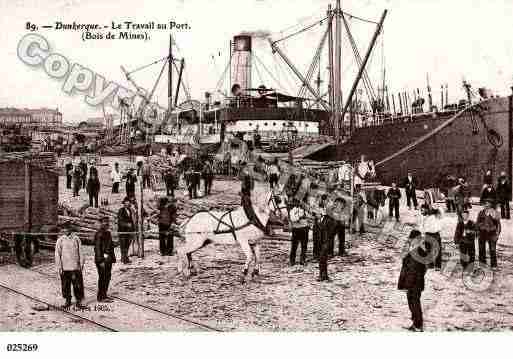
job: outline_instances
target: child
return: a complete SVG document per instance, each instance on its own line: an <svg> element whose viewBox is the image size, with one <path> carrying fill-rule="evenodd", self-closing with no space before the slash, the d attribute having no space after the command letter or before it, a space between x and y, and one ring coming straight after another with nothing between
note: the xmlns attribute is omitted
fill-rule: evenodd
<svg viewBox="0 0 513 359"><path fill-rule="evenodd" d="M423 317L420 299L425 286L425 276L427 269L426 263L430 259L427 259L427 253L425 248L425 244L420 231L416 230L412 230L409 236L409 240L406 247L407 252L403 259L401 270L398 282L398 290L407 290L407 298L413 324L407 329L416 332L423 332Z"/></svg>

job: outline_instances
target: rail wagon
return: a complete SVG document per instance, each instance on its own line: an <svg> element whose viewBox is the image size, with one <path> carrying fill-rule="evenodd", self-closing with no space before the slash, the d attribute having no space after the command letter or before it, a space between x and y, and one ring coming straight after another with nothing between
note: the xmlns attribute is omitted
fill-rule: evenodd
<svg viewBox="0 0 513 359"><path fill-rule="evenodd" d="M30 266L32 261L32 255L37 252L40 242L55 239L38 233L55 233L58 220L58 173L56 168L57 161L54 153L39 153L22 152L18 153L6 153L0 154L0 246L4 251L14 249L19 265Z"/></svg>

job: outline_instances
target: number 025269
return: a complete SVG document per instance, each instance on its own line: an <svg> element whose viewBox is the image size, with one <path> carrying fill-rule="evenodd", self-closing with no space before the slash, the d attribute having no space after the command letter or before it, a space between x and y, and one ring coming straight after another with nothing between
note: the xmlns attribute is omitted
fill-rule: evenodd
<svg viewBox="0 0 513 359"><path fill-rule="evenodd" d="M36 344L7 344L5 349L9 352L34 352L38 350L38 345Z"/></svg>

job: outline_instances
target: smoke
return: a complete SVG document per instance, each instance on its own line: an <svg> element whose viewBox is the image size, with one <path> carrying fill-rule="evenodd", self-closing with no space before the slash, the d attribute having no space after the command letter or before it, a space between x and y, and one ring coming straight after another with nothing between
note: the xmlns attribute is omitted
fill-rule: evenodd
<svg viewBox="0 0 513 359"><path fill-rule="evenodd" d="M264 40L270 37L271 36L271 32L267 30L257 30L253 31L243 31L238 35L243 36L250 36L257 39L262 39Z"/></svg>

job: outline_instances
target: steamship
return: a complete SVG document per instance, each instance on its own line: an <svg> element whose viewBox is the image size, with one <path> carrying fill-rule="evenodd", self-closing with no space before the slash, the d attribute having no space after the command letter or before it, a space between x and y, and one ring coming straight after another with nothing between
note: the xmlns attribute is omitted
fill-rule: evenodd
<svg viewBox="0 0 513 359"><path fill-rule="evenodd" d="M409 93L390 94L385 83L375 97L366 66L377 42L382 36L382 29L387 13L386 9L378 22L366 20L343 11L338 0L334 8L328 7L327 16L315 25L327 27L319 44L317 53L306 76L294 66L294 60L287 57L278 43L284 39L274 41L268 38L273 54L277 54L301 83L304 96L291 96L261 84L253 87L253 37L244 33L234 37L230 47L229 75L230 79L230 94L223 93L222 101L212 101L212 93L206 93L204 103L196 102L187 110L175 109L167 127L154 140L161 144L191 143L219 146L228 137L259 133L263 142L276 143L279 136L296 139L294 146L330 139L332 143L307 153L306 158L321 161L345 160L355 162L363 155L374 161L379 179L385 185L399 181L410 172L418 178L419 188L442 187L448 178L465 177L474 193L479 193L483 174L489 169L496 176L505 171L512 178L513 96L493 96L486 89L473 90L470 84L464 83L465 99L455 104L448 103L447 84L439 106L434 106L433 95L428 81L426 98L422 98L419 90ZM341 89L342 78L341 59L342 29L354 40L347 17L363 20L376 25L375 32L363 57L358 51L356 44L352 43L358 71L344 104ZM329 61L329 78L326 95L321 96L320 77L316 84L312 74L321 67L320 54L326 47ZM314 26L307 26L286 38L308 31ZM362 86L367 94L366 102L363 101Z"/></svg>

